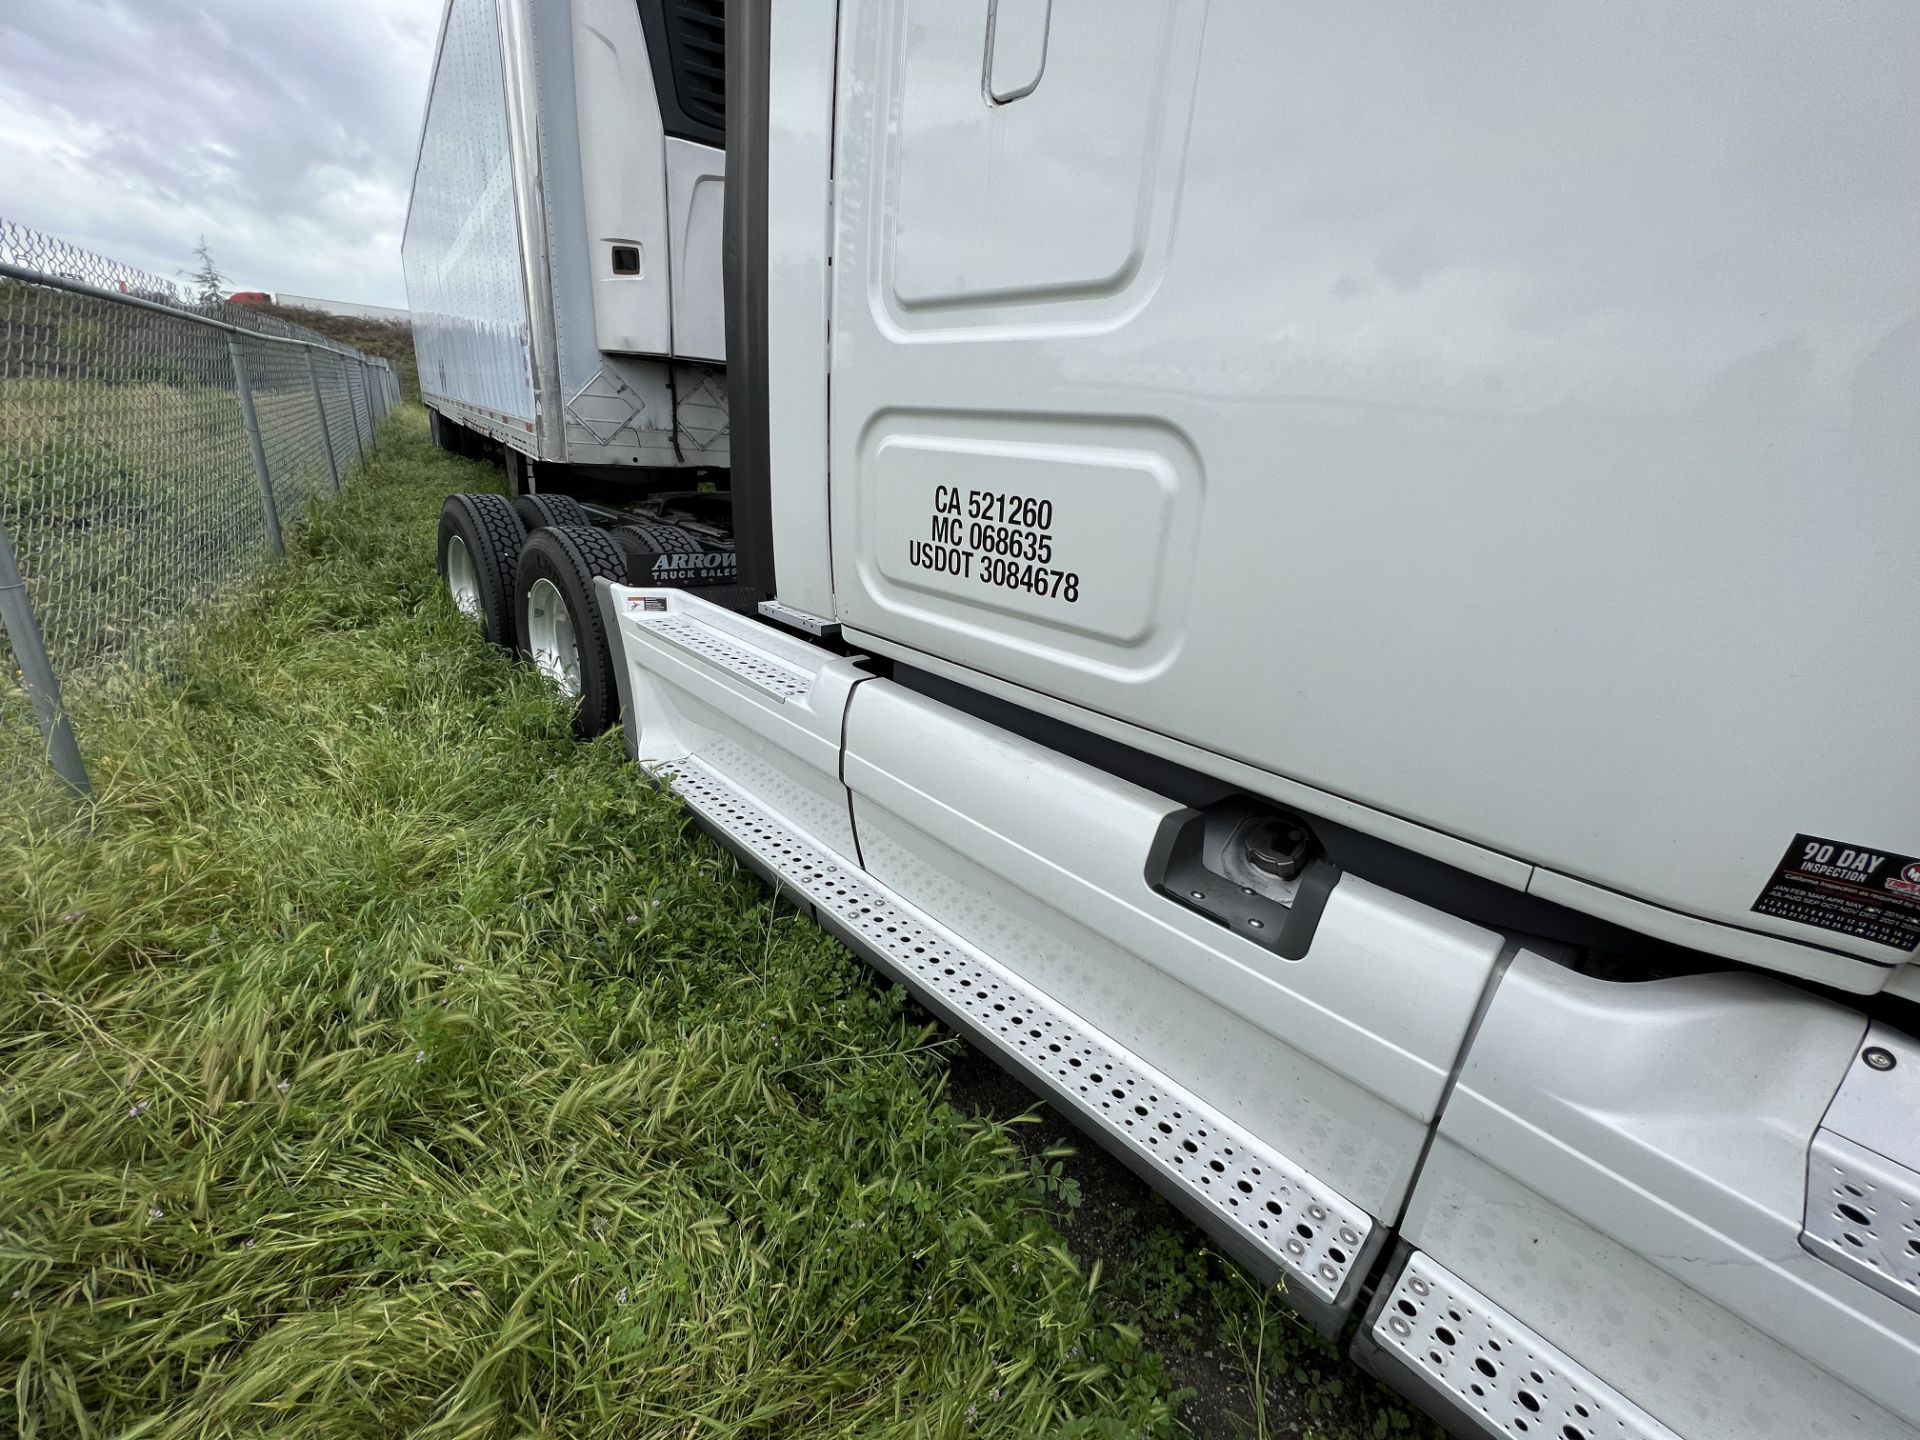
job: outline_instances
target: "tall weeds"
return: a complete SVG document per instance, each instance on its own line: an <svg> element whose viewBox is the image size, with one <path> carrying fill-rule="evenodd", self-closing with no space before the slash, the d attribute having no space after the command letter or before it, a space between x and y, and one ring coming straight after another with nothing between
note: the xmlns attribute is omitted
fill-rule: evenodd
<svg viewBox="0 0 1920 1440"><path fill-rule="evenodd" d="M1101 1322L1086 1276L1017 1193L1028 1177L999 1128L965 1120L941 1102L935 1038L833 941L770 899L624 762L615 738L580 748L537 678L488 648L440 596L429 554L440 497L493 476L430 450L416 409L390 427L372 473L295 538L293 560L217 611L153 676L112 698L72 695L99 797L78 820L36 785L0 795L0 1426L29 1436L1015 1436L1156 1432L1167 1423L1163 1379L1129 1332Z"/></svg>

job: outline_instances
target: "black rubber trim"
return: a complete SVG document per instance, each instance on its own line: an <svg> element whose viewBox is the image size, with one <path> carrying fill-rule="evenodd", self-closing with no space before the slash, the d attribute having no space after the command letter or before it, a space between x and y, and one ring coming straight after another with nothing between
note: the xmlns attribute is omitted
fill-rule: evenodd
<svg viewBox="0 0 1920 1440"><path fill-rule="evenodd" d="M521 637L522 658L530 658L525 639L530 589L539 578L549 579L560 593L574 626L580 661L581 694L573 718L574 734L583 739L594 738L618 719L618 691L609 641L595 580L621 580L625 562L616 544L603 532L592 527L564 527L541 528L531 535L522 549L514 589L514 614Z"/></svg>
<svg viewBox="0 0 1920 1440"><path fill-rule="evenodd" d="M450 540L457 534L465 544L475 568L481 600L483 632L490 643L514 649L517 635L515 620L515 586L517 562L527 532L506 498L492 493L452 494L443 503L437 539L436 565L444 581Z"/></svg>
<svg viewBox="0 0 1920 1440"><path fill-rule="evenodd" d="M568 495L532 493L519 495L512 502L513 508L529 532L539 528L567 526L590 527L593 521L579 501Z"/></svg>
<svg viewBox="0 0 1920 1440"><path fill-rule="evenodd" d="M770 0L730 0L727 16L727 137L728 165L723 230L727 365L730 424L730 479L739 580L769 598L777 592L771 504L767 326Z"/></svg>
<svg viewBox="0 0 1920 1440"><path fill-rule="evenodd" d="M728 96L732 81L726 56L720 52L732 49L727 0L637 0L664 130L668 135L724 149L727 144Z"/></svg>

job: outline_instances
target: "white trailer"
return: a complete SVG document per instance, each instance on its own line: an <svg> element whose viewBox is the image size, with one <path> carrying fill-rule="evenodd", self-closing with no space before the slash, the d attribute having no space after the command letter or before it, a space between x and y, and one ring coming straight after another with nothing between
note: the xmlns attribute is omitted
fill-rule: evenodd
<svg viewBox="0 0 1920 1440"><path fill-rule="evenodd" d="M714 0L447 0L402 245L423 397L443 444L470 449L472 436L499 443L517 491L567 488L568 465L605 479L618 469L644 481L668 470L727 465L728 427L719 242L725 178L722 18Z"/></svg>
<svg viewBox="0 0 1920 1440"><path fill-rule="evenodd" d="M1111 1148L1322 1329L1460 1434L1560 1440L1920 1438L1920 858L1920 249L1920 12L1909 5L1297 6L1258 0L854 0L810 7L736 1L728 15L728 299L733 525L751 616L604 565L560 587L570 629L531 646L553 673L597 684L641 769L798 904Z"/></svg>

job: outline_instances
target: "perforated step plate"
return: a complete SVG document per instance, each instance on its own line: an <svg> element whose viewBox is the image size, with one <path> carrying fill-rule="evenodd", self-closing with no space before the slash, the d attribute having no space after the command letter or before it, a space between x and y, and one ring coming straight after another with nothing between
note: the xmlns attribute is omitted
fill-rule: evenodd
<svg viewBox="0 0 1920 1440"><path fill-rule="evenodd" d="M694 811L760 869L809 901L822 924L851 940L871 960L1105 1139L1258 1270L1285 1276L1291 1293L1311 1295L1323 1315L1342 1305L1373 1230L1372 1218L1234 1124L867 876L807 840L698 762L682 761L657 770Z"/></svg>
<svg viewBox="0 0 1920 1440"><path fill-rule="evenodd" d="M1374 1339L1495 1434L1526 1440L1681 1440L1674 1432L1422 1252L1414 1251L1373 1324Z"/></svg>
<svg viewBox="0 0 1920 1440"><path fill-rule="evenodd" d="M1920 1175L1825 1128L1817 1132L1809 1155L1809 1194L1802 1243L1817 1255L1911 1308L1920 1309Z"/></svg>
<svg viewBox="0 0 1920 1440"><path fill-rule="evenodd" d="M639 614L636 622L652 633L782 700L802 697L810 692L814 678L805 669L782 661L760 649L734 641L713 626L679 613Z"/></svg>
<svg viewBox="0 0 1920 1440"><path fill-rule="evenodd" d="M1871 1025L1810 1144L1801 1243L1809 1252L1912 1309L1920 1312L1920 1042L1881 1023Z"/></svg>

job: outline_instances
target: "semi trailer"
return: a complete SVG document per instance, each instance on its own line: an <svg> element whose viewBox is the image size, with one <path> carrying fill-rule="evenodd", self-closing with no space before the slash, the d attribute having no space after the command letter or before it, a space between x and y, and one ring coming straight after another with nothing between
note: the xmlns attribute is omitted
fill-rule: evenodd
<svg viewBox="0 0 1920 1440"><path fill-rule="evenodd" d="M572 696L582 734L618 724L637 770L791 900L1121 1158L1323 1332L1461 1436L1717 1440L1920 1436L1920 606L1919 12L1906 5L1278 6L1267 0L733 0L726 13L725 317L731 428L725 489L542 518L559 497L453 496L447 514L476 551L452 588ZM632 538L659 523L732 547L730 586Z"/></svg>
<svg viewBox="0 0 1920 1440"><path fill-rule="evenodd" d="M423 393L437 441L450 450L501 456L518 494L593 484L659 489L728 460L728 422L719 241L725 183L723 21L719 0L447 0L437 45L403 237L403 262Z"/></svg>

